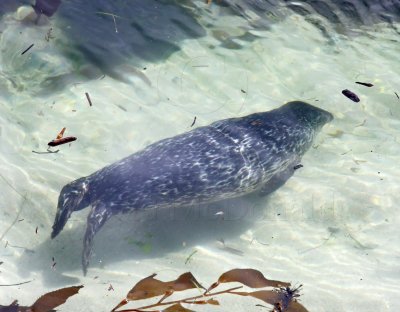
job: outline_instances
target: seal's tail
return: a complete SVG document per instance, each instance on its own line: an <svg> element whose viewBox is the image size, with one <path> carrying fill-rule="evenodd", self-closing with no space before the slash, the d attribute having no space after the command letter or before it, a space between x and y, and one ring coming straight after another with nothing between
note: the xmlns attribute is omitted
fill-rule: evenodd
<svg viewBox="0 0 400 312"><path fill-rule="evenodd" d="M83 242L84 246L82 257L82 261L83 271L84 275L86 275L94 242L94 237L107 220L112 216L112 211L105 206L103 202L98 201L91 204L92 206L91 212L89 213L87 221L87 226Z"/></svg>
<svg viewBox="0 0 400 312"><path fill-rule="evenodd" d="M61 231L65 225L73 211L77 211L82 209L86 207L90 204L90 200L88 192L88 179L85 177L76 180L64 186L59 196L58 203L57 211L52 231L51 238L55 238Z"/></svg>

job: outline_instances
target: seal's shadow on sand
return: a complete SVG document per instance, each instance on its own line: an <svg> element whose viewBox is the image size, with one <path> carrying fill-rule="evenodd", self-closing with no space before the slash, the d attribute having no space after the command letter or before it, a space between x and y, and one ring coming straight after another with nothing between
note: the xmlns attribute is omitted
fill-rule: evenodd
<svg viewBox="0 0 400 312"><path fill-rule="evenodd" d="M124 260L135 261L164 257L171 252L184 252L187 257L193 250L188 248L198 245L215 244L217 240L223 239L228 242L237 238L257 221L263 219L266 212L267 198L255 194L247 196L206 205L201 205L185 208L158 209L117 216L113 217L95 237L95 245L88 272L88 277L99 275L99 269L104 269ZM82 242L86 225L86 215L90 209L86 209L73 215L70 224L56 239L51 241L50 237L36 248L34 253L25 252L18 261L19 273L27 278L34 272L41 273L44 282L48 288L78 282L78 278L66 276L71 275L81 274L81 255L83 247ZM131 263L128 271L133 267Z"/></svg>

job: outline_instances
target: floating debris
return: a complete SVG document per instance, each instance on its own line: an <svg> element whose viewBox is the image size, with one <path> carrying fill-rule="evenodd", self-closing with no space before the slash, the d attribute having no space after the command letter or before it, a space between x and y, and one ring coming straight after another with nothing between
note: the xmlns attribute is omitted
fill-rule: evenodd
<svg viewBox="0 0 400 312"><path fill-rule="evenodd" d="M54 257L52 257L52 263L51 268L54 269L55 269L55 267L57 263L58 262L56 262Z"/></svg>
<svg viewBox="0 0 400 312"><path fill-rule="evenodd" d="M351 152L353 150L351 149L345 152L340 154L341 155L345 155ZM372 152L372 151L371 150L371 152Z"/></svg>
<svg viewBox="0 0 400 312"><path fill-rule="evenodd" d="M368 119L364 119L363 122L355 126L355 128L358 127L364 126L367 120Z"/></svg>
<svg viewBox="0 0 400 312"><path fill-rule="evenodd" d="M89 94L86 92L85 94L87 99L90 106L92 106L92 104Z"/></svg>
<svg viewBox="0 0 400 312"><path fill-rule="evenodd" d="M394 92L397 98L400 99L400 97L397 92Z"/></svg>
<svg viewBox="0 0 400 312"><path fill-rule="evenodd" d="M15 286L19 286L25 284L31 283L34 280L29 280L31 281L19 282L21 283L5 284L0 284L0 287L6 287ZM0 310L3 306L0 305ZM0 311L2 311L1 309Z"/></svg>
<svg viewBox="0 0 400 312"><path fill-rule="evenodd" d="M65 126L59 133L56 138L57 139L61 139L63 136L66 129Z"/></svg>
<svg viewBox="0 0 400 312"><path fill-rule="evenodd" d="M54 39L55 38L52 34L53 28L50 28L46 34L45 37L45 39L48 43L50 40L50 39Z"/></svg>
<svg viewBox="0 0 400 312"><path fill-rule="evenodd" d="M193 127L196 121L197 117L195 116L193 121L190 127Z"/></svg>
<svg viewBox="0 0 400 312"><path fill-rule="evenodd" d="M296 165L292 168L295 170L302 168L304 166L301 164L297 164L299 165Z"/></svg>
<svg viewBox="0 0 400 312"><path fill-rule="evenodd" d="M342 94L351 100L355 102L360 102L360 100L358 96L354 93L351 91L347 89L343 90L342 89Z"/></svg>
<svg viewBox="0 0 400 312"><path fill-rule="evenodd" d="M47 146L52 147L68 143L75 141L78 138L72 136L63 138L64 133L66 129L65 126L59 133L56 138L56 139L49 142ZM39 153L41 152L37 152L35 153ZM34 152L33 150L32 152Z"/></svg>
<svg viewBox="0 0 400 312"><path fill-rule="evenodd" d="M48 150L44 152L43 152L32 150L33 153L40 154L45 154L58 153L59 151L60 150L52 151Z"/></svg>
<svg viewBox="0 0 400 312"><path fill-rule="evenodd" d="M371 83L359 82L355 82L358 84L368 87L372 87L375 86Z"/></svg>
<svg viewBox="0 0 400 312"><path fill-rule="evenodd" d="M296 288L290 288L290 283L273 280L269 280L259 271L252 269L234 269L224 273L219 277L217 282L213 283L206 291L199 295L181 299L165 301L176 292L180 292L196 288L200 290L205 289L195 278L190 271L181 275L175 280L165 282L155 279L156 274L153 274L141 280L131 289L127 295L111 312L124 311L145 311L159 307L167 307L161 311L169 312L176 311L188 312L193 311L184 307L183 304L220 305L219 301L214 298L218 296L227 293L239 296L249 296L263 301L268 304L273 306L275 312L280 311L305 312L307 311L298 301L300 286ZM244 286L238 286L212 293L210 292L221 284L235 282L253 288L260 288L271 287L274 289L263 289L251 292L243 291L236 291ZM131 301L153 298L160 295L162 297L154 303L133 309L117 310Z"/></svg>
<svg viewBox="0 0 400 312"><path fill-rule="evenodd" d="M196 252L197 254L197 250L195 250L186 258L185 263L186 266L191 260L191 259Z"/></svg>
<svg viewBox="0 0 400 312"><path fill-rule="evenodd" d="M83 286L73 286L69 287L60 289L45 294L36 300L36 302L31 306L22 306L18 305L18 301L16 300L11 303L11 305L5 306L0 305L0 311L11 312L24 311L47 312L55 311L54 308L58 307L66 302L68 298L78 293ZM33 281L30 281L12 285L0 285L1 286L13 286L20 285L28 283Z"/></svg>
<svg viewBox="0 0 400 312"><path fill-rule="evenodd" d="M244 252L235 248L231 247L226 245L224 239L222 238L218 240L222 245L223 246L219 248L222 250L228 252L234 255L241 256L245 255L244 254Z"/></svg>
<svg viewBox="0 0 400 312"><path fill-rule="evenodd" d="M32 44L22 52L21 55L23 55L31 49L34 45L35 44Z"/></svg>
<svg viewBox="0 0 400 312"><path fill-rule="evenodd" d="M72 137L67 137L59 139L53 140L47 144L47 145L52 147L68 143L72 142L76 140L78 138L70 136Z"/></svg>

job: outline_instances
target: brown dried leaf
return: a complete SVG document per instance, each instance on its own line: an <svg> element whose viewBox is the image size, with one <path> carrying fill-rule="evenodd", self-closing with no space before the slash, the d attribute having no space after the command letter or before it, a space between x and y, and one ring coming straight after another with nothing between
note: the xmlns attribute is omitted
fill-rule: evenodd
<svg viewBox="0 0 400 312"><path fill-rule="evenodd" d="M172 287L174 291L181 291L189 289L197 288L201 288L205 289L200 284L190 272L186 272L180 276L174 281L168 282L173 284L170 286Z"/></svg>
<svg viewBox="0 0 400 312"><path fill-rule="evenodd" d="M182 291L199 287L202 287L190 272L186 272L173 281L164 282L154 278L155 274L145 278L138 282L129 292L126 298L131 301L151 298L156 296L168 294L169 295L173 293L173 291Z"/></svg>
<svg viewBox="0 0 400 312"><path fill-rule="evenodd" d="M168 283L153 278L157 274L153 274L139 281L129 292L126 299L133 301L134 300L146 299L165 294L169 290Z"/></svg>
<svg viewBox="0 0 400 312"><path fill-rule="evenodd" d="M165 312L196 312L192 310L190 310L182 306L182 305L178 303L176 304L175 304L171 306L164 310L162 311Z"/></svg>
<svg viewBox="0 0 400 312"><path fill-rule="evenodd" d="M262 290L261 291L249 292L248 295L261 300L272 305L276 304L276 303L280 302L281 298L281 296L278 292L274 291Z"/></svg>
<svg viewBox="0 0 400 312"><path fill-rule="evenodd" d="M219 301L218 301L214 299L211 299L207 300L207 303L213 305L219 305Z"/></svg>
<svg viewBox="0 0 400 312"><path fill-rule="evenodd" d="M68 298L78 293L83 286L75 286L59 289L55 291L50 292L42 296L33 304L31 308L33 312L48 312L62 304L65 303Z"/></svg>
<svg viewBox="0 0 400 312"><path fill-rule="evenodd" d="M252 288L273 287L289 287L291 283L280 282L282 281L270 280L266 279L260 271L252 269L234 269L224 273L219 277L218 282L219 283L238 282Z"/></svg>

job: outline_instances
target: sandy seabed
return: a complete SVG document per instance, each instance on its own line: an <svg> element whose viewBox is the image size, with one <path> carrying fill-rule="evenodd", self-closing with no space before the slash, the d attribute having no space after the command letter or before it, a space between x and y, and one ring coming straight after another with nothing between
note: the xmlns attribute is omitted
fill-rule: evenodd
<svg viewBox="0 0 400 312"><path fill-rule="evenodd" d="M1 287L0 302L7 305L17 298L21 304L30 304L44 292L74 284L86 285L78 295L68 301L59 311L108 311L120 301L138 280L153 273L163 280L174 279L183 272L190 271L205 285L212 284L222 272L238 267L259 269L269 278L303 284L301 302L311 311L395 311L400 309L399 231L400 221L397 204L399 200L400 102L394 92L400 93L399 36L384 24L371 26L352 38L336 35L334 42L326 40L316 28L297 15L292 15L266 31L256 30L251 32L259 38L250 42L239 42L243 48L233 50L220 47L213 36L180 42L180 50L161 62L144 64L142 69L126 73L130 84L107 77L81 82L71 81L63 90L38 96L30 92L48 77L72 71L74 66L49 43L38 44L22 65L18 64L19 52L35 38L42 38L47 30L45 26L30 28L10 19L2 24L0 95L0 262L0 285L32 280L29 284L13 287ZM160 139L190 130L195 116L195 127L204 126L216 120L273 109L290 100L303 100L329 111L335 116L335 120L324 128L302 160L303 167L280 189L269 197L233 201L222 208L215 204L206 211L162 211L114 217L96 237L95 250L87 277L82 276L80 260L87 210L75 213L59 237L51 241L50 234L60 189L68 182L91 173ZM53 154L34 154L32 150L45 151L47 143L65 126L66 134L78 136L77 141ZM253 299L223 297L221 311L260 311ZM342 89L350 89L360 97L360 103L354 103L341 94ZM226 17L218 23L234 26L240 18ZM23 29L20 40L12 39L9 33ZM355 80L374 83L372 88L356 85ZM221 244L221 238L230 247L241 252L235 253ZM94 105L89 107L85 97L87 91ZM214 214L222 209L226 212L224 218ZM37 71L36 62L48 65ZM211 311L204 307L191 307L199 311Z"/></svg>

